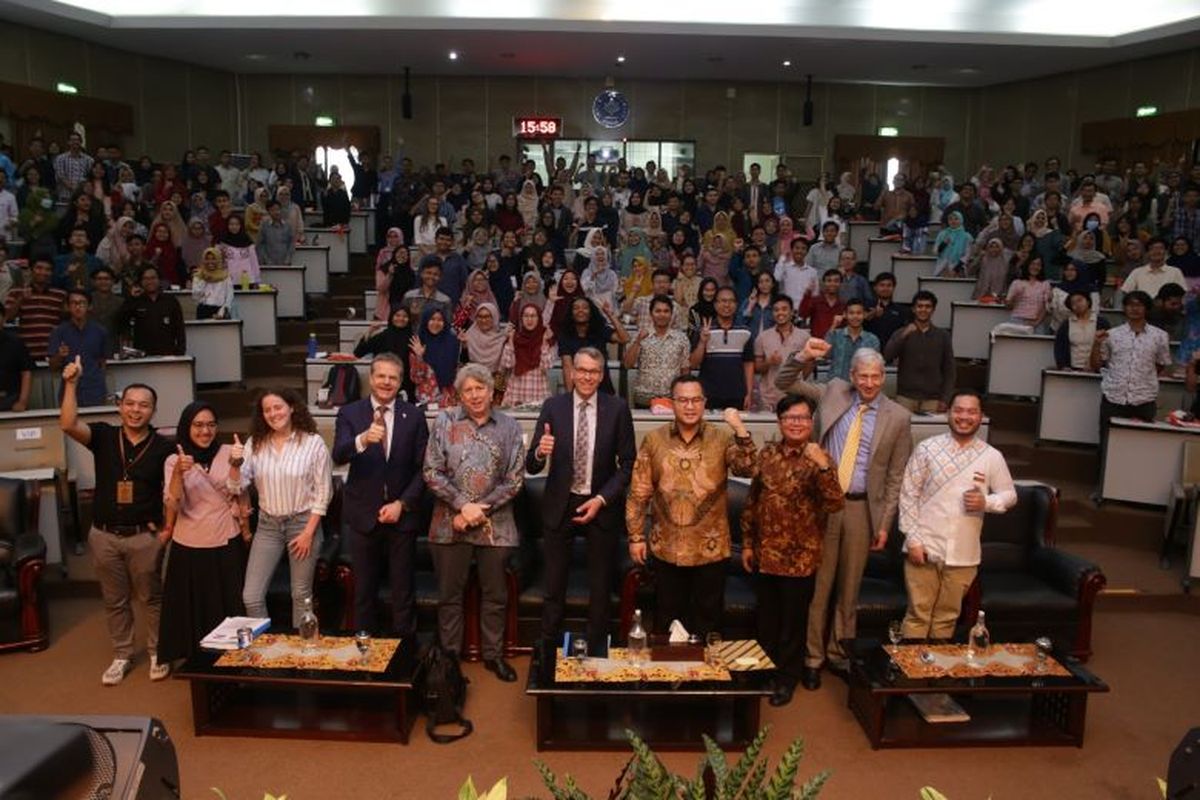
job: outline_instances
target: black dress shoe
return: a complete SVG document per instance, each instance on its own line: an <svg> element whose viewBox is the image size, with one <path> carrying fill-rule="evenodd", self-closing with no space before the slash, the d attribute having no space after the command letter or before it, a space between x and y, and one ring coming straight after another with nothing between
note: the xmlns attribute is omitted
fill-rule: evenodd
<svg viewBox="0 0 1200 800"><path fill-rule="evenodd" d="M489 671L496 675L501 681L508 682L513 682L517 680L517 674L513 667L502 658L496 658L484 661L484 667Z"/></svg>
<svg viewBox="0 0 1200 800"><path fill-rule="evenodd" d="M806 667L802 671L801 684L806 690L815 691L819 689L821 685L820 671L817 669Z"/></svg>
<svg viewBox="0 0 1200 800"><path fill-rule="evenodd" d="M792 699L794 691L794 685L788 682L780 680L775 686L769 700L769 704L774 707L779 707L787 705Z"/></svg>

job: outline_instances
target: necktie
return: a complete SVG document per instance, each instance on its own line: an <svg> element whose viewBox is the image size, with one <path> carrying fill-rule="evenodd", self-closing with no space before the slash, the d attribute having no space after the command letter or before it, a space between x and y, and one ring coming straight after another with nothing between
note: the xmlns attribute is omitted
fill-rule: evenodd
<svg viewBox="0 0 1200 800"><path fill-rule="evenodd" d="M861 441L864 416L869 405L861 403L847 434L838 463L838 479L843 491L847 492L850 486Z"/></svg>
<svg viewBox="0 0 1200 800"><path fill-rule="evenodd" d="M577 417L573 457L573 479L572 488L577 490L581 494L586 494L590 492L590 487L586 482L589 456L588 449L590 434L589 419L587 413L589 402L584 400L579 406Z"/></svg>
<svg viewBox="0 0 1200 800"><path fill-rule="evenodd" d="M376 417L375 422L380 425L384 426L385 430L385 436L382 444L386 461L390 453L390 436L386 434L387 424L387 414L391 409L387 406L379 406L376 410Z"/></svg>

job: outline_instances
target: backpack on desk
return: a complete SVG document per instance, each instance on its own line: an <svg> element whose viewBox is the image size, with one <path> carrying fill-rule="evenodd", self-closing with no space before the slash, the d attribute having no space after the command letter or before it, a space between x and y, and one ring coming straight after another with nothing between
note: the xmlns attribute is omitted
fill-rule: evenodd
<svg viewBox="0 0 1200 800"><path fill-rule="evenodd" d="M329 370L321 387L328 390L325 401L318 404L322 408L336 408L359 399L361 395L360 377L356 368L353 364L334 364Z"/></svg>
<svg viewBox="0 0 1200 800"><path fill-rule="evenodd" d="M443 649L438 643L432 643L419 659L414 678L414 694L420 711L426 715L426 729L428 737L435 743L450 743L468 736L473 730L473 724L462 716L468 680L463 674L456 655ZM441 734L434 732L437 725L456 724L462 728L457 734Z"/></svg>

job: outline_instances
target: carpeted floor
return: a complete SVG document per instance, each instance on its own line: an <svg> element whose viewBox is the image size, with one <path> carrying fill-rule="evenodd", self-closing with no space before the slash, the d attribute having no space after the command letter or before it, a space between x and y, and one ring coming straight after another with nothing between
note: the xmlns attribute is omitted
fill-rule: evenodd
<svg viewBox="0 0 1200 800"><path fill-rule="evenodd" d="M418 727L409 746L208 737L193 737L188 686L182 680L150 684L143 661L121 687L103 688L98 679L109 658L99 599L56 599L52 623L53 645L43 653L0 656L0 711L20 713L157 715L175 739L186 799L211 798L210 786L220 786L231 800L259 800L265 790L296 800L403 798L453 798L468 773L487 786L501 776L509 777L510 797L548 797L533 765L534 704L522 692L527 659L517 660L522 682L503 685L478 665L466 666L472 682L466 714L476 722L476 734L449 747L431 744ZM873 751L846 707L846 685L831 677L819 693L800 692L790 706L780 711L764 706L764 721L774 726L769 752L776 757L792 737L805 737L808 751L799 773L803 779L824 768L833 770L824 798L916 798L922 785L936 785L952 800L1155 799L1154 776L1165 775L1168 756L1187 728L1200 724L1200 700L1195 669L1200 660L1200 615L1106 610L1098 615L1093 670L1109 682L1112 693L1091 698L1085 748L979 748L952 750ZM626 757L619 753L545 753L540 756L558 773L570 772L593 797L604 798ZM671 768L692 774L698 755L670 753L663 758Z"/></svg>

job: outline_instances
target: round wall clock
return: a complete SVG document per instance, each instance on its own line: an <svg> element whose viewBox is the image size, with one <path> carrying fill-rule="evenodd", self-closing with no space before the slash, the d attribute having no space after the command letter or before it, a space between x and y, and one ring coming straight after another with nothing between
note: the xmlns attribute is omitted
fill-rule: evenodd
<svg viewBox="0 0 1200 800"><path fill-rule="evenodd" d="M601 91L594 99L592 109L593 117L597 123L606 128L613 129L621 127L627 122L630 111L630 104L626 97L620 92L612 89Z"/></svg>

